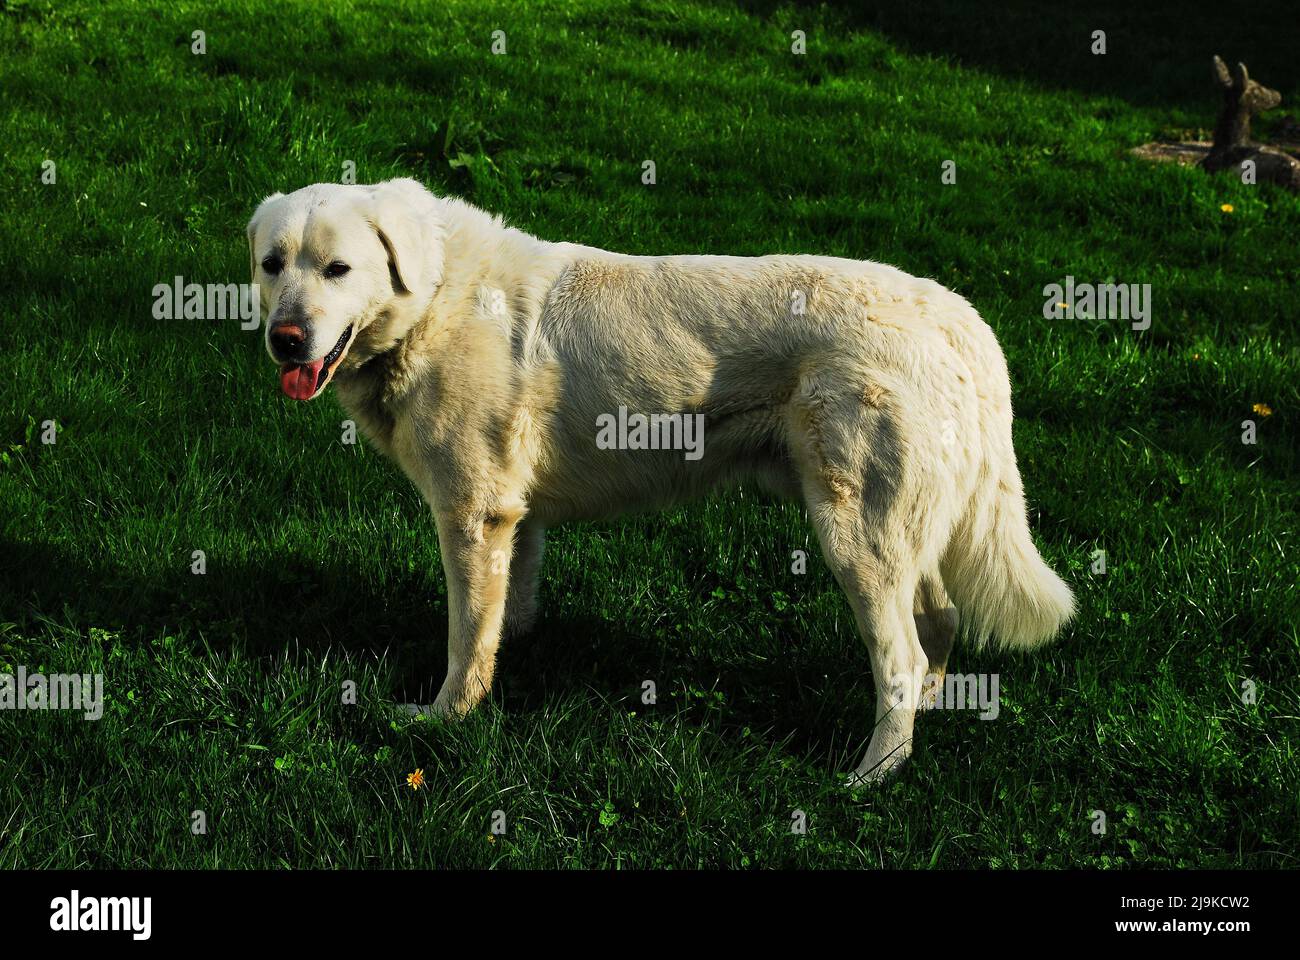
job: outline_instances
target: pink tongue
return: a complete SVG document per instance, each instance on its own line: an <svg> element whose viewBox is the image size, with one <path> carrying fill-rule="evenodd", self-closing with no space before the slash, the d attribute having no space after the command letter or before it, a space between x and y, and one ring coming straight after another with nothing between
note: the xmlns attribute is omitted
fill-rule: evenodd
<svg viewBox="0 0 1300 960"><path fill-rule="evenodd" d="M281 386L285 395L295 400L308 400L316 393L317 379L323 366L323 358L307 364L299 364L288 366L281 371Z"/></svg>

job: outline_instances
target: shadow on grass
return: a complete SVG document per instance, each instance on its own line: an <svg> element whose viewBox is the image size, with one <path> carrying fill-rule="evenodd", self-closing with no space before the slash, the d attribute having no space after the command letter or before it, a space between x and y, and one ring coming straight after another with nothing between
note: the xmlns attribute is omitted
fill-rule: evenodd
<svg viewBox="0 0 1300 960"><path fill-rule="evenodd" d="M1284 93L1284 108L1297 106L1286 94L1300 83L1293 34L1276 26L1295 20L1294 6L1281 0L1266 0L1248 5L1207 4L1190 11L1185 3L1169 0L1138 4L1123 0L1097 0L1047 7L1029 0L1013 0L995 5L964 3L959 0L911 0L905 3L867 4L852 0L834 0L829 4L851 29L876 31L907 52L953 60L965 66L1025 80L1050 90L1072 90L1088 96L1109 96L1140 106L1178 106L1204 114L1204 126L1211 127L1218 101L1210 82L1210 61L1214 54L1246 62L1252 75ZM766 17L789 5L789 0L739 0L740 8ZM822 6L822 0L794 0L795 13L786 12L783 19L795 23L798 8ZM1106 54L1093 54L1093 31L1106 31Z"/></svg>
<svg viewBox="0 0 1300 960"><path fill-rule="evenodd" d="M199 576L185 573L167 582L148 579L108 562L89 563L59 546L6 540L0 541L0 607L30 636L45 622L77 631L99 628L122 633L129 643L143 643L163 633L218 654L235 650L268 661L290 650L323 657L330 653L388 655L394 670L393 701L430 703L446 673L446 608L429 579L416 576L396 579L382 590L344 568L322 568L296 557L279 558L273 566L228 567ZM501 708L516 715L546 708L570 692L586 693L628 710L646 710L641 700L644 681L655 681L660 708L724 731L749 727L790 743L791 751L823 756L856 750L871 728L871 687L866 654L855 640L846 638L846 649L814 649L795 638L779 641L781 656L729 657L727 650L695 649L683 639L645 639L616 622L586 617L546 617L545 606L538 627L530 634L503 642L492 696ZM843 730L847 703L851 729Z"/></svg>

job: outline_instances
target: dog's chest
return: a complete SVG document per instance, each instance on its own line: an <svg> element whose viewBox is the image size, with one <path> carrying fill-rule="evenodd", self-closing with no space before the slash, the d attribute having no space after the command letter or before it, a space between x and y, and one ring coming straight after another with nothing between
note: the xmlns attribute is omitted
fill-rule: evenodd
<svg viewBox="0 0 1300 960"><path fill-rule="evenodd" d="M388 396L386 370L381 368L364 369L347 378L338 380L335 384L339 400L344 410L362 432L363 436L388 457L396 459L396 450L394 444L394 434L400 411L392 398Z"/></svg>
<svg viewBox="0 0 1300 960"><path fill-rule="evenodd" d="M348 416L353 419L367 441L398 466L431 505L435 502L440 479L436 467L441 462L454 462L456 432L451 418L430 414L438 408L429 395L437 396L438 373L425 365L419 378L408 377L393 361L366 366L338 386L338 398Z"/></svg>

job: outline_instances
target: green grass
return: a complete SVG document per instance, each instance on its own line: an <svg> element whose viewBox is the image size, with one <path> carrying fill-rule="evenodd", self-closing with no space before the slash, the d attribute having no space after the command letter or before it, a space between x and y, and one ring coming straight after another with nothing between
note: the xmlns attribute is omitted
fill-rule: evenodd
<svg viewBox="0 0 1300 960"><path fill-rule="evenodd" d="M995 15L940 2L858 14L824 8L684 2L500 4L245 2L0 4L0 170L0 666L105 674L107 713L94 724L64 714L0 713L0 867L490 866L551 867L1296 867L1300 798L1297 603L1297 261L1300 197L1129 158L1127 149L1164 132L1212 125L1208 57L1219 51L1300 105L1300 79L1280 11L1198 20L1129 3L1048 15L1028 6ZM246 281L245 221L263 194L339 177L350 159L362 183L410 174L544 237L652 254L811 252L885 261L952 286L979 307L1005 346L1017 402L1016 444L1043 555L1076 586L1082 612L1056 644L1029 658L957 650L953 670L1000 673L1003 703L996 722L952 711L923 718L911 766L884 789L852 795L839 785L872 732L868 659L799 508L740 490L661 515L557 529L550 537L538 632L505 648L492 701L461 724L391 722L385 702L432 697L445 667L445 595L432 520L411 485L372 449L341 445L337 403L289 404L256 335L233 323L151 319L154 283ZM1139 335L1121 321L1044 320L1042 287L1065 277L1153 284L1153 326ZM1108 29L1107 56L1087 52L1095 28ZM789 572L793 549L810 551L806 576ZM808 55L789 53L791 30L808 32ZM488 839L494 810L505 811L507 835ZM1259 443L1239 442L1245 418L1258 420ZM490 54L492 30L507 31L507 55ZM207 55L189 52L193 29L206 30ZM808 813L808 834L791 834L792 810ZM60 424L56 445L39 442L44 420ZM939 183L943 160L957 161L957 184ZM658 185L641 185L643 160L656 161ZM640 703L642 681L656 681L658 704ZM40 183L43 160L57 162L57 183ZM207 575L189 572L196 549L207 553ZM1105 576L1089 572L1095 549L1107 553ZM1107 812L1106 835L1091 832L1093 810ZM209 831L192 835L191 812L202 809ZM350 679L361 702L339 702ZM422 767L427 790L404 785Z"/></svg>

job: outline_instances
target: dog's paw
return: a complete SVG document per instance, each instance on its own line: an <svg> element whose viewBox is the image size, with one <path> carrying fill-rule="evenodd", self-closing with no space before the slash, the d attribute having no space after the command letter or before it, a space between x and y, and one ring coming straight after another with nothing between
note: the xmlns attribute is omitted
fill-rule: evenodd
<svg viewBox="0 0 1300 960"><path fill-rule="evenodd" d="M398 703L394 708L400 718L409 719L420 721L442 717L446 715L433 704Z"/></svg>
<svg viewBox="0 0 1300 960"><path fill-rule="evenodd" d="M854 771L845 778L845 787L852 791L877 788L889 781L907 762L903 760L888 764L883 764L866 771Z"/></svg>
<svg viewBox="0 0 1300 960"><path fill-rule="evenodd" d="M846 778L845 786L851 790L874 788L884 784L898 774L907 763L910 753L910 744L905 744L880 759L872 759L872 751L868 750L868 756L856 770Z"/></svg>

